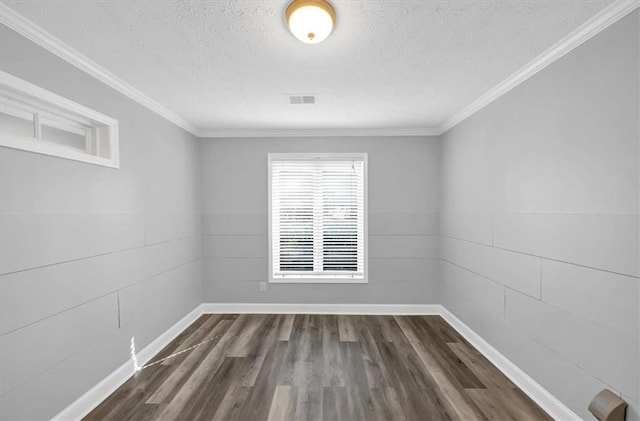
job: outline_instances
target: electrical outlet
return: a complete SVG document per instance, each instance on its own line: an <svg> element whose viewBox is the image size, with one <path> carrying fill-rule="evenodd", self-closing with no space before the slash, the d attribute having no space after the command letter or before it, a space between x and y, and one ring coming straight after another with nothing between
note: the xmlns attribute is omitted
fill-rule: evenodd
<svg viewBox="0 0 640 421"><path fill-rule="evenodd" d="M267 286L266 282L260 282L259 287L260 291L262 292L266 292Z"/></svg>

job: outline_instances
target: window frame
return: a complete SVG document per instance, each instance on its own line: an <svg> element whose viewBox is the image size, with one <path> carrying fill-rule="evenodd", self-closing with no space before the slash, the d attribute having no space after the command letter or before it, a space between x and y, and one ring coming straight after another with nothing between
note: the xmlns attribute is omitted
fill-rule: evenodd
<svg viewBox="0 0 640 421"><path fill-rule="evenodd" d="M0 146L31 152L118 169L119 159L118 121L110 117L49 91L3 71L0 71L0 102L4 108L33 115L34 136L14 135L0 135ZM43 126L61 130L74 134L85 133L85 149L77 148L40 138ZM109 153L100 154L103 148ZM10 112L6 115L14 115Z"/></svg>
<svg viewBox="0 0 640 421"><path fill-rule="evenodd" d="M268 153L268 172L267 176L268 196L268 283L289 283L312 284L318 283L341 284L364 284L368 283L368 175L368 153ZM354 278L345 276L344 278L334 277L329 278L309 277L302 278L298 277L274 278L274 269L272 213L272 162L278 160L302 161L323 160L355 160L353 159L361 160L363 164L363 272L362 278Z"/></svg>

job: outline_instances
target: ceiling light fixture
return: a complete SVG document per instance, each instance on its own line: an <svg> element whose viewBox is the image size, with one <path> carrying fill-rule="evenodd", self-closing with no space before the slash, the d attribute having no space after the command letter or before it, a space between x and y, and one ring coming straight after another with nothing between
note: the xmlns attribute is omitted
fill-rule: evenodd
<svg viewBox="0 0 640 421"><path fill-rule="evenodd" d="M336 14L334 8L326 0L293 0L286 10L286 20L290 30L295 37L303 42L311 44L316 44L327 38L330 34L336 22Z"/></svg>

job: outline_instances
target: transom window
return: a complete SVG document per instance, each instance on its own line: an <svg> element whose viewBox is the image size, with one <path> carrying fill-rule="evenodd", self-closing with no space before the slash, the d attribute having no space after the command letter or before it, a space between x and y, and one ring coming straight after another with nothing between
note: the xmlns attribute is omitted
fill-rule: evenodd
<svg viewBox="0 0 640 421"><path fill-rule="evenodd" d="M64 158L114 168L119 168L118 137L118 122L114 119L4 72L0 71L0 146Z"/></svg>
<svg viewBox="0 0 640 421"><path fill-rule="evenodd" d="M269 282L367 282L366 262L366 154L269 154Z"/></svg>

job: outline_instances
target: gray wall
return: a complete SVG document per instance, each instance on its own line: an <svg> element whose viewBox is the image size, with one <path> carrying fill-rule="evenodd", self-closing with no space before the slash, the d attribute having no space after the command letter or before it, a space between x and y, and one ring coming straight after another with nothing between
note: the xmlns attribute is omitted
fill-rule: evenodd
<svg viewBox="0 0 640 421"><path fill-rule="evenodd" d="M446 307L578 414L592 420L586 408L591 398L602 388L611 388L633 403L630 419L640 419L638 382L639 210L639 15L638 10L556 62L444 135L443 140L442 276L441 299Z"/></svg>
<svg viewBox="0 0 640 421"><path fill-rule="evenodd" d="M207 139L202 142L202 163L204 293L204 302L337 303L437 303L434 287L438 276L437 231L439 199L439 160L440 146L438 138L414 137L380 138L353 137L349 138L227 139ZM266 292L259 292L259 281L267 281L267 154L284 152L368 152L369 284L269 284Z"/></svg>
<svg viewBox="0 0 640 421"><path fill-rule="evenodd" d="M0 299L1 419L46 419L56 414L127 360L131 337L135 337L137 348L142 348L202 302L202 293L198 143L192 136L1 25L0 30L0 65L5 71L119 120L121 166L118 170L0 147Z"/></svg>
<svg viewBox="0 0 640 421"><path fill-rule="evenodd" d="M199 144L188 134L0 25L0 67L8 72L120 120L121 169L115 170L36 154L0 148L0 348L1 362L0 419L51 417L128 359L130 338L134 336L139 350L204 300L210 302L337 303L441 303L576 412L589 419L586 407L593 394L608 386L632 402L631 419L640 419L638 361L640 332L638 238L640 232L639 13L635 12L445 134L443 138L402 138L206 139ZM266 293L259 292L258 283L267 279L267 152L338 152L369 153L369 283L364 285L312 285L270 284Z"/></svg>

